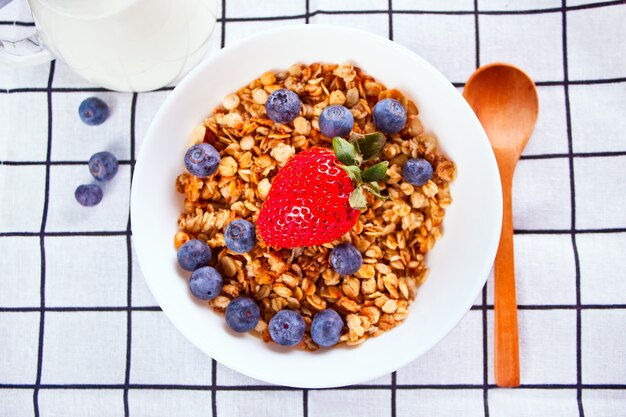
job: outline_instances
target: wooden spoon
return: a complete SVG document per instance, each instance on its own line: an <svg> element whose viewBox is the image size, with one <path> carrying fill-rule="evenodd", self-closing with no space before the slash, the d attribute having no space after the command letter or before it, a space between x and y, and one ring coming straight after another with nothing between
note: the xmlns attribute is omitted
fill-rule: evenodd
<svg viewBox="0 0 626 417"><path fill-rule="evenodd" d="M464 96L476 114L486 132L494 151L500 173L503 195L503 222L500 240L494 266L495 284L495 376L496 384L501 387L514 387L520 384L517 308L514 271L514 255L512 209L512 181L515 167L535 126L538 114L538 98L534 82L527 74L512 65L501 63L494 63L477 69L469 79L464 89Z"/></svg>

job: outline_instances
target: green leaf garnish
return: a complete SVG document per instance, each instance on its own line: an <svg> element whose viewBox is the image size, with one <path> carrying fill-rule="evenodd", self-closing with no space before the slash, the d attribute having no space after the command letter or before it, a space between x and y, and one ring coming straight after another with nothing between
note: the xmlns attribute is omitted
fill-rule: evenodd
<svg viewBox="0 0 626 417"><path fill-rule="evenodd" d="M378 157L382 154L382 151L386 142L386 138L382 133L378 132L367 134L363 137L356 140L357 146L360 150L360 153L365 161Z"/></svg>
<svg viewBox="0 0 626 417"><path fill-rule="evenodd" d="M386 175L387 170L389 163L388 161L382 161L366 169L362 173L362 178L363 182L371 182L380 181L384 179Z"/></svg>
<svg viewBox="0 0 626 417"><path fill-rule="evenodd" d="M333 137L332 144L335 155L342 164L337 164L349 177L352 183L355 188L350 195L349 200L350 207L360 210L366 209L367 201L363 193L365 190L376 197L385 200L389 198L381 195L378 181L384 181L388 180L387 171L390 162L386 161L380 162L364 170L360 168L363 161L379 157L382 153L386 140L385 136L379 132L364 135L353 133L349 141L340 137Z"/></svg>
<svg viewBox="0 0 626 417"><path fill-rule="evenodd" d="M356 161L357 153L354 145L344 139L340 137L334 137L332 141L333 149L338 160L345 165L349 166L352 165L356 165Z"/></svg>
<svg viewBox="0 0 626 417"><path fill-rule="evenodd" d="M367 206L367 202L365 197L363 194L361 186L357 186L352 192L349 198L349 203L351 207L358 210L364 210Z"/></svg>
<svg viewBox="0 0 626 417"><path fill-rule="evenodd" d="M379 186L377 182L369 182L371 183L363 184L363 188L369 192L376 197L382 199L382 200L386 200L390 197L384 196L380 194L380 190Z"/></svg>
<svg viewBox="0 0 626 417"><path fill-rule="evenodd" d="M357 166L351 165L338 165L339 167L345 171L353 182L353 183L358 185L362 182L361 171Z"/></svg>

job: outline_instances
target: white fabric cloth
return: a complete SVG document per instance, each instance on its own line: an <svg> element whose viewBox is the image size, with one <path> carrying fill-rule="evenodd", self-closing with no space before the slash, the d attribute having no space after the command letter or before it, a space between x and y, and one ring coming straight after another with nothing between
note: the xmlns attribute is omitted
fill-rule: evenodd
<svg viewBox="0 0 626 417"><path fill-rule="evenodd" d="M620 1L558 0L462 0L443 2L404 0L337 1L323 0L277 1L229 0L219 3L220 20L212 36L210 53L243 37L275 26L298 23L331 23L359 27L394 39L430 61L459 88L477 66L500 60L521 66L537 81L540 100L538 125L518 166L514 182L514 216L520 331L521 389L496 389L493 376L493 287L491 279L471 311L445 340L418 360L390 375L352 387L328 390L304 390L270 386L241 375L209 359L176 331L155 303L138 268L128 227L131 166L154 112L169 94L169 90L135 95L103 91L72 73L62 61L16 71L0 68L0 416L112 416L352 416L587 416L624 417L626 411L626 118L626 4ZM90 154L108 149L121 160L120 172L106 189L101 205L86 211L74 202L74 187L90 178L86 165ZM0 9L0 38L31 30L30 17L23 0ZM92 94L103 98L112 108L111 118L100 127L87 127L78 120L77 105Z"/></svg>

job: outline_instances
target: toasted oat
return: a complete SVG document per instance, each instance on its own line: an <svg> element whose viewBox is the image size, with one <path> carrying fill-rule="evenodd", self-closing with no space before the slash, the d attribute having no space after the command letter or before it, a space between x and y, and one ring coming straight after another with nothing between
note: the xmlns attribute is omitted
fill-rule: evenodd
<svg viewBox="0 0 626 417"><path fill-rule="evenodd" d="M279 143L273 148L271 152L271 156L281 165L285 164L289 158L290 158L295 154L295 150L293 146L287 145L283 143Z"/></svg>
<svg viewBox="0 0 626 417"><path fill-rule="evenodd" d="M222 103L223 107L227 110L232 110L238 107L240 103L240 99L238 95L234 94L229 94L223 98Z"/></svg>
<svg viewBox="0 0 626 417"><path fill-rule="evenodd" d="M238 167L238 163L234 158L230 157L226 157L221 160L219 166L218 171L222 177L230 177L234 175L237 171Z"/></svg>

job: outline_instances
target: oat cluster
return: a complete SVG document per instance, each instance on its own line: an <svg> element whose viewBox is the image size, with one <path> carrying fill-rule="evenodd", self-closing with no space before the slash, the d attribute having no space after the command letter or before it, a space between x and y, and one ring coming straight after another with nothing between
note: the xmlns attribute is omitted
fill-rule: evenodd
<svg viewBox="0 0 626 417"><path fill-rule="evenodd" d="M261 308L261 319L252 333L270 342L267 323L276 312L286 308L298 311L306 320L307 330L300 347L309 350L318 349L309 334L312 317L320 310L332 308L339 312L346 324L340 341L348 345L357 345L398 325L407 317L409 304L428 272L424 257L441 236L445 209L451 202L449 186L455 175L455 165L438 151L436 138L424 132L416 104L396 89L390 89L355 66L314 63L310 65L293 65L287 71L268 72L226 97L207 119L193 130L190 145L204 141L213 144L222 157L218 172L210 178L201 179L184 172L176 179L176 188L185 198L174 241L177 249L189 239L204 239L213 250L213 264L224 276L223 294L207 303L216 311L223 312L231 300L243 294L255 299ZM338 240L319 246L291 249L268 248L261 242L250 253L238 254L226 249L223 233L226 225L234 219L243 218L255 223L274 176L283 165L296 153L312 147L331 147L331 139L319 132L318 117L325 106L337 104L347 107L354 115L356 133L369 133L377 131L372 119L372 107L385 97L399 100L407 109L407 126L397 134L388 135L382 158L389 161L388 180L380 183L381 192L391 197L383 202L367 193L368 205L351 231ZM264 105L270 93L281 88L287 88L297 93L304 105L300 115L290 125L278 124L267 118ZM330 250L340 242L352 242L362 254L364 263L356 275L343 277L332 270L328 261ZM416 157L426 158L436 171L425 186L415 187L402 180L402 167L407 160Z"/></svg>

